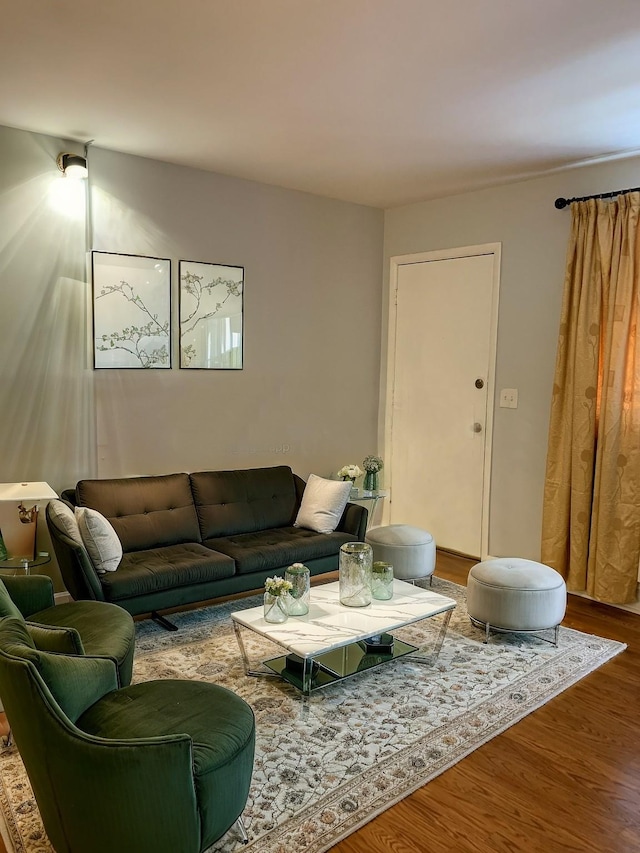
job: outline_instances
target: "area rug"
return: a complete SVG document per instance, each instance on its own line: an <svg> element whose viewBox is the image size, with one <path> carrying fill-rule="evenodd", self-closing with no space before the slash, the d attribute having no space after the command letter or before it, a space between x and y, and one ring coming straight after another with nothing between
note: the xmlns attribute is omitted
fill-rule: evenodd
<svg viewBox="0 0 640 853"><path fill-rule="evenodd" d="M229 613L261 602L258 597L233 601L173 616L180 630L171 634L150 621L138 623L134 681L158 678L194 678L212 682L234 690L253 706L257 725L256 757L251 791L243 818L251 843L239 849L239 835L233 829L210 849L210 853L228 853L241 849L272 853L321 853L564 690L624 649L624 644L562 628L558 648L529 635L497 635L485 646L482 631L472 626L466 612L464 587L434 578L434 591L458 600L437 664L430 668L403 658L313 694L305 711L297 690L278 680L245 678ZM0 800L8 849L20 853L52 853L18 751L13 746L0 753ZM438 630L437 618L404 629L395 635L417 646L429 642ZM250 654L261 659L280 652L251 634Z"/></svg>

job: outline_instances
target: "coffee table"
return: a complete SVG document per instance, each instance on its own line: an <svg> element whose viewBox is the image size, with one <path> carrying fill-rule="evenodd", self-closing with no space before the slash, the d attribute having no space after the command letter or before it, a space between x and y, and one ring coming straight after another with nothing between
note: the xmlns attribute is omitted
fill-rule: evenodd
<svg viewBox="0 0 640 853"><path fill-rule="evenodd" d="M355 608L341 605L339 601L339 582L312 587L309 614L299 617L291 617L283 624L268 623L264 619L262 606L232 613L232 619L246 674L252 676L277 676L286 680L307 696L314 691L374 667L379 666L408 655L417 662L432 665L439 654L456 600L399 580L394 580L393 598L386 601L374 600L367 607ZM423 649L388 635L392 630L439 615L443 617L434 644L427 655ZM245 628L274 642L286 650L285 654L263 661L261 669L252 669L242 633Z"/></svg>

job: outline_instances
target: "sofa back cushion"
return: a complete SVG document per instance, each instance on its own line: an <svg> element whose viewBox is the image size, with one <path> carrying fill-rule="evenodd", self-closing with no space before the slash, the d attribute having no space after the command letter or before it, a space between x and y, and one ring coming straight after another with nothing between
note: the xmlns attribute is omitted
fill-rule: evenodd
<svg viewBox="0 0 640 853"><path fill-rule="evenodd" d="M197 516L190 488L189 475L182 474L114 479L86 480L79 481L76 488L77 505L94 508L110 521L120 540L125 553L187 542L201 542Z"/></svg>
<svg viewBox="0 0 640 853"><path fill-rule="evenodd" d="M288 465L274 467L229 471L199 472L190 474L192 488L202 540L293 525L298 508L294 475Z"/></svg>

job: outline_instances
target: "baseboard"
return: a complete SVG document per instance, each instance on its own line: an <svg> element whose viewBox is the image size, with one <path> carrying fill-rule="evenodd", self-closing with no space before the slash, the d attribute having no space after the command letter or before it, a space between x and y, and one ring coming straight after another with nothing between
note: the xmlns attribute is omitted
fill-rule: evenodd
<svg viewBox="0 0 640 853"><path fill-rule="evenodd" d="M629 604L616 604L608 602L601 602L586 593L586 591L568 591L568 594L583 598L598 604L603 604L607 606L616 608L630 612L640 614L640 584L638 587L638 600Z"/></svg>
<svg viewBox="0 0 640 853"><path fill-rule="evenodd" d="M72 596L66 591L61 592L54 593L54 600L56 605L73 601Z"/></svg>

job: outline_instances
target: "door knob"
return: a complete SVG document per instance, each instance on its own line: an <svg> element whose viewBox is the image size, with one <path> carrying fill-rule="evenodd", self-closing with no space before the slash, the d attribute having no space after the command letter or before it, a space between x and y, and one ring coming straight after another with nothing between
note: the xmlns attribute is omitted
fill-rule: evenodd
<svg viewBox="0 0 640 853"><path fill-rule="evenodd" d="M474 422L473 427L473 431L474 433L478 433L482 432L482 427L481 423L477 422Z"/></svg>
<svg viewBox="0 0 640 853"><path fill-rule="evenodd" d="M478 389L482 389L484 386L484 380L481 378L479 378L475 380L475 387Z"/></svg>

